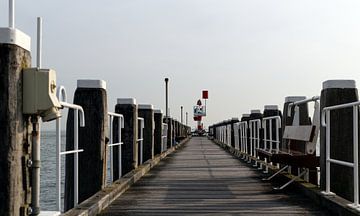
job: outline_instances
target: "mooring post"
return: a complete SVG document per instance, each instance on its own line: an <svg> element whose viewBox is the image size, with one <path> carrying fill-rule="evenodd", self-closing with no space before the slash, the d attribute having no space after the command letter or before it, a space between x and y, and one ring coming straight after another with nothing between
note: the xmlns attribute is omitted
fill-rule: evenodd
<svg viewBox="0 0 360 216"><path fill-rule="evenodd" d="M144 127L145 125L144 131L143 152L143 162L145 162L150 159L153 159L154 155L154 131L155 127L154 122L154 109L153 105L149 104L139 104L138 107L138 116L142 118L144 118Z"/></svg>
<svg viewBox="0 0 360 216"><path fill-rule="evenodd" d="M163 114L162 110L158 109L157 109L155 110L154 111L154 122L155 126L154 135L154 155L157 155L161 153L161 149L163 140L162 136L163 128Z"/></svg>
<svg viewBox="0 0 360 216"><path fill-rule="evenodd" d="M78 144L79 149L85 150L79 154L79 203L80 203L99 191L105 186L106 176L106 141L108 130L108 116L106 82L102 80L77 80L77 88L74 95L74 103L82 107L85 115L85 127L79 127ZM66 158L65 191L65 210L68 210L74 207L73 195L74 189L74 185L73 181L74 177L74 156L69 154ZM68 115L66 133L66 147L68 151L74 149L74 111L70 110Z"/></svg>
<svg viewBox="0 0 360 216"><path fill-rule="evenodd" d="M115 112L124 115L124 129L122 129L122 140L124 144L122 146L122 176L134 169L137 168L139 159L138 154L138 149L139 149L137 140L138 136L138 107L134 98L121 98L117 100L117 104L115 107ZM118 150L114 148L114 154L113 156L114 160L114 179L117 179L119 177L117 172L118 168L117 163L118 165L118 157L115 153Z"/></svg>
<svg viewBox="0 0 360 216"><path fill-rule="evenodd" d="M339 109L330 111L330 122L326 122L330 127L330 158L333 159L349 162L353 162L353 107ZM336 105L358 101L358 92L356 88L354 80L329 80L324 82L323 81L323 86L320 103L321 110L326 107ZM353 201L354 197L353 169L348 167L332 163L330 165L330 176L331 182L330 187L331 191L348 200ZM326 128L321 126L320 147L320 169L321 173L320 184L321 189L325 191L327 173L326 172Z"/></svg>
<svg viewBox="0 0 360 216"><path fill-rule="evenodd" d="M0 215L28 215L31 211L30 207L31 199L30 181L31 163L31 147L32 143L31 139L32 127L30 116L23 116L23 82L22 77L23 73L23 69L31 67L30 41L30 37L15 28L14 21L14 6L10 10L9 28L0 28L0 123L0 186Z"/></svg>

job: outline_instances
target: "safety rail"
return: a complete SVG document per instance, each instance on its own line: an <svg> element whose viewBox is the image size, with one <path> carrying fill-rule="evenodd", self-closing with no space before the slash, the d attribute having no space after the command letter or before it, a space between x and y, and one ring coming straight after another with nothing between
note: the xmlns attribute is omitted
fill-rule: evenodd
<svg viewBox="0 0 360 216"><path fill-rule="evenodd" d="M168 124L164 123L162 123L162 139L161 148L161 152L165 151L166 149L167 151L167 140L168 128Z"/></svg>
<svg viewBox="0 0 360 216"><path fill-rule="evenodd" d="M139 164L143 164L143 142L144 138L143 140L144 128L144 118L137 117L138 121L138 129L141 129L139 130L138 131L138 136L137 141L140 147L139 152L140 150L140 155Z"/></svg>
<svg viewBox="0 0 360 216"><path fill-rule="evenodd" d="M225 143L229 146L231 146L231 124L228 124L226 127L226 135L227 135L226 140L227 142Z"/></svg>
<svg viewBox="0 0 360 216"><path fill-rule="evenodd" d="M280 138L279 129L281 129L281 117L279 116L272 116L270 117L266 117L262 119L262 128L264 132L264 136L263 139L264 143L263 150L269 150L269 152L272 152L273 148L273 143L277 144L276 145L275 152L277 153L279 152ZM275 135L275 139L273 139L273 122L275 119L275 128L276 132ZM267 126L269 122L269 135L267 132ZM268 148L268 144L270 144L269 146Z"/></svg>
<svg viewBox="0 0 360 216"><path fill-rule="evenodd" d="M245 120L244 122L240 122L239 124L240 134L240 151L243 153L247 153L248 151L248 124Z"/></svg>
<svg viewBox="0 0 360 216"><path fill-rule="evenodd" d="M238 123L234 123L234 140L235 138L234 143L235 143L234 146L236 150L240 150L240 136L239 131L240 133L239 129L240 131L240 122L236 122Z"/></svg>
<svg viewBox="0 0 360 216"><path fill-rule="evenodd" d="M250 137L249 135L250 143L250 156L254 157L256 158L257 156L256 149L259 148L260 142L260 138L261 120L259 119L249 120ZM257 165L257 161L255 161L255 165ZM251 159L248 161L251 162Z"/></svg>
<svg viewBox="0 0 360 216"><path fill-rule="evenodd" d="M64 86L60 86L57 90L57 96L62 107L63 108L74 109L74 148L75 149L61 152L61 118L56 119L56 186L57 208L58 211L62 212L61 205L61 155L65 155L74 154L74 206L78 205L78 184L79 178L78 174L79 160L78 153L83 151L83 149L79 149L78 146L79 136L78 138L79 117L80 119L80 127L85 127L85 118L83 108L79 105L67 103L67 98L66 91Z"/></svg>
<svg viewBox="0 0 360 216"><path fill-rule="evenodd" d="M359 119L358 121L359 113L359 109L360 101L355 102L326 107L322 111L322 120L321 122L322 126L326 128L326 184L324 194L329 195L335 194L331 192L330 187L331 180L330 175L331 170L330 167L331 163L348 167L353 168L354 200L350 207L360 210L359 199L359 168L358 164L359 160L358 155L358 146L359 136L358 132L359 128ZM348 108L353 107L353 163L350 162L333 159L330 156L330 139L331 133L330 126L331 114L330 116L331 111L341 109Z"/></svg>
<svg viewBox="0 0 360 216"><path fill-rule="evenodd" d="M119 179L122 175L122 146L123 144L121 136L122 135L121 131L124 127L124 116L121 114L110 112L108 112L109 120L109 133L110 133L108 146L110 149L110 178L111 184L114 180L114 174L113 176L114 169L113 154L113 150L114 146L118 146L118 167ZM114 143L113 121L116 117L118 120L118 142Z"/></svg>

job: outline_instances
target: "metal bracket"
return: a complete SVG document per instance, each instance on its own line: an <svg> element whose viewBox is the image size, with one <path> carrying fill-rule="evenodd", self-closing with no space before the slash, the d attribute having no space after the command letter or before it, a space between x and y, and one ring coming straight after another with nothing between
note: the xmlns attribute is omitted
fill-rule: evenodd
<svg viewBox="0 0 360 216"><path fill-rule="evenodd" d="M279 174L289 167L289 165L287 165L285 166L279 170L271 176L267 178L261 179L264 181L268 181L275 177L275 176Z"/></svg>
<svg viewBox="0 0 360 216"><path fill-rule="evenodd" d="M280 187L275 187L272 189L277 190L281 190L288 186L289 185L293 182L299 179L307 173L308 171L306 168L301 174L292 179L288 182L287 183Z"/></svg>

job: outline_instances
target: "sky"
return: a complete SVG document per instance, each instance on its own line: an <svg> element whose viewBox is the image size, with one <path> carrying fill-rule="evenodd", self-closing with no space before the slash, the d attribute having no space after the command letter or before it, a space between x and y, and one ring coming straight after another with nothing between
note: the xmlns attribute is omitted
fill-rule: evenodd
<svg viewBox="0 0 360 216"><path fill-rule="evenodd" d="M184 110L189 113L189 125L194 126L192 119L192 107L200 97L203 89L209 90L208 115L203 122L207 125L234 117L239 117L253 109L263 109L264 105L274 104L282 107L286 96L301 95L309 97L320 94L323 81L330 79L349 79L360 80L360 1L336 0L176 0L108 0L104 1L86 0L16 0L16 27L30 35L32 39L32 47L33 65L35 65L36 17L40 15L43 19L43 66L57 70L58 85L65 85L71 102L77 79L102 79L107 81L109 110L113 111L117 98L134 97L138 103L149 103L164 110L165 103L164 88L164 77L170 77L170 114L180 120L180 106L184 106ZM0 0L0 26L7 26L8 0Z"/></svg>

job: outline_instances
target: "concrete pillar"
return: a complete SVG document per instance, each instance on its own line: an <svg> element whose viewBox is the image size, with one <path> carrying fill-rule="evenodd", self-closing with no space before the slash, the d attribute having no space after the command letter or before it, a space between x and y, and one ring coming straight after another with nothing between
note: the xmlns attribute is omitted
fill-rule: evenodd
<svg viewBox="0 0 360 216"><path fill-rule="evenodd" d="M137 168L139 159L138 156L138 150L139 148L137 140L138 136L138 107L134 98L119 98L115 107L115 112L124 115L124 129L122 129L122 140L124 144L122 146L122 176L134 169ZM117 173L118 168L117 166L118 162L118 158L116 153L117 149L114 148L114 155L113 154L114 162L114 179L118 178Z"/></svg>
<svg viewBox="0 0 360 216"><path fill-rule="evenodd" d="M335 110L331 111L330 130L331 134L330 139L330 158L349 162L353 162L353 110L350 106L350 108ZM328 80L323 83L323 88L321 94L321 110L325 107L347 103L358 101L358 92L356 88L354 80ZM351 168L331 163L330 169L331 185L330 184L331 191L344 198L353 201L353 172ZM320 186L322 190L325 190L326 170L326 138L325 134L326 130L325 127L321 127L320 148L320 161L321 179Z"/></svg>
<svg viewBox="0 0 360 216"><path fill-rule="evenodd" d="M79 139L78 148L85 150L79 154L79 203L82 202L104 188L106 179L106 142L108 131L108 112L107 101L106 82L102 80L78 80L74 98L74 104L80 105L83 108L85 117L85 127L79 127ZM68 210L74 207L74 155L67 155L66 158L65 193L65 210ZM70 110L68 115L66 133L66 147L68 151L74 149L74 111Z"/></svg>
<svg viewBox="0 0 360 216"><path fill-rule="evenodd" d="M156 109L158 110L154 110L154 121L155 125L154 136L154 154L157 155L161 153L161 149L163 142L162 136L163 126L163 114L162 110Z"/></svg>
<svg viewBox="0 0 360 216"><path fill-rule="evenodd" d="M173 121L170 117L166 117L163 119L164 123L168 124L168 128L167 141L167 148L171 148L173 145L173 131L172 133L173 127L173 122L171 121Z"/></svg>
<svg viewBox="0 0 360 216"><path fill-rule="evenodd" d="M138 113L139 117L144 118L144 127L145 125L144 131L143 152L143 162L145 162L150 159L154 159L154 132L155 128L154 121L154 110L153 105L149 104L140 104L138 107Z"/></svg>
<svg viewBox="0 0 360 216"><path fill-rule="evenodd" d="M25 44L18 44L13 42L7 41L3 31L4 29L10 31L10 29L1 28L0 35L0 135L0 215L28 215L26 213L31 201L30 186L30 174L31 170L27 165L29 159L31 154L31 136L32 128L30 120L30 116L24 116L22 110L23 102L23 84L22 77L23 69L31 67L30 44L30 40Z"/></svg>

